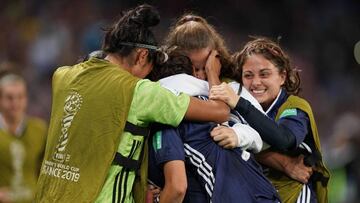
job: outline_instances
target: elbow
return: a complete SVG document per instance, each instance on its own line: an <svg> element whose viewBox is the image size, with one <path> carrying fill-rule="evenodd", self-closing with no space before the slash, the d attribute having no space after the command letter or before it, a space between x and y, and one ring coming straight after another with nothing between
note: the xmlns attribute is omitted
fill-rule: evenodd
<svg viewBox="0 0 360 203"><path fill-rule="evenodd" d="M180 200L181 199L182 201L185 196L187 188L187 182L185 181L186 182L180 181L176 181L178 182L171 182L169 186L168 184L168 191L171 191L171 193L174 199Z"/></svg>
<svg viewBox="0 0 360 203"><path fill-rule="evenodd" d="M221 123L225 122L229 120L229 113L226 113L222 114L222 115L218 117L217 123Z"/></svg>
<svg viewBox="0 0 360 203"><path fill-rule="evenodd" d="M185 183L179 183L181 184L177 183L178 184L174 183L177 185L173 187L174 191L174 192L176 195L177 196L183 198L184 198L185 194L186 194L187 186L187 182L183 182Z"/></svg>

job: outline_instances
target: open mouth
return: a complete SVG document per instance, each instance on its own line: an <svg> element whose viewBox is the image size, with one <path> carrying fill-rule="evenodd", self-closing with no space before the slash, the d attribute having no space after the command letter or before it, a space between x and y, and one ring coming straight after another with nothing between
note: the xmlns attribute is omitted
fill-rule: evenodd
<svg viewBox="0 0 360 203"><path fill-rule="evenodd" d="M259 95L265 93L266 89L261 89L263 90L251 90L252 93L256 95Z"/></svg>

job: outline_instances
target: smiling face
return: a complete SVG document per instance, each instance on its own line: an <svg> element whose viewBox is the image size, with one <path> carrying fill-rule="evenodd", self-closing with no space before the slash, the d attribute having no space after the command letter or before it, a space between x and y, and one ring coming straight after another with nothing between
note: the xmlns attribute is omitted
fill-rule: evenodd
<svg viewBox="0 0 360 203"><path fill-rule="evenodd" d="M275 99L281 90L281 86L284 84L286 76L285 72L280 73L278 68L272 63L261 55L259 54L253 54L248 56L242 68L242 79L244 86L259 102L266 111Z"/></svg>
<svg viewBox="0 0 360 203"><path fill-rule="evenodd" d="M208 57L211 51L211 48L209 47L205 48L204 48L191 51L188 53L188 57L189 57L193 65L193 76L194 76L200 79L205 80L207 79L205 67Z"/></svg>

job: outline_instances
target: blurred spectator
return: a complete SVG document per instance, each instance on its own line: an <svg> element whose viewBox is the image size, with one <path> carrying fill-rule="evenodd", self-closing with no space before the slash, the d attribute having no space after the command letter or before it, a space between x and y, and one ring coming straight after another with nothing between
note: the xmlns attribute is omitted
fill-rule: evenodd
<svg viewBox="0 0 360 203"><path fill-rule="evenodd" d="M360 201L360 170L359 172L360 164L360 119L355 113L348 112L339 116L334 125L333 133L325 146L325 150L328 152L325 157L332 174L332 178L329 187L330 203L354 203Z"/></svg>
<svg viewBox="0 0 360 203"><path fill-rule="evenodd" d="M45 122L39 119L26 116L27 99L26 86L25 81L19 76L11 73L7 73L0 78L0 166L0 202L32 202L34 197L37 179L39 173L45 145L46 129Z"/></svg>

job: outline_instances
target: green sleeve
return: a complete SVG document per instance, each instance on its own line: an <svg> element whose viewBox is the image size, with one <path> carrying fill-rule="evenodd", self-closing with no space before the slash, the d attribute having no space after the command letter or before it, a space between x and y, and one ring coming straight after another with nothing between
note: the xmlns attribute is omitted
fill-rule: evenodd
<svg viewBox="0 0 360 203"><path fill-rule="evenodd" d="M152 82L148 80L140 80L136 85L133 98L129 112L128 121L129 121L137 125L146 126L152 122L156 122L169 125L176 127L182 120L188 108L190 100L189 96L185 94L163 88L159 83Z"/></svg>

